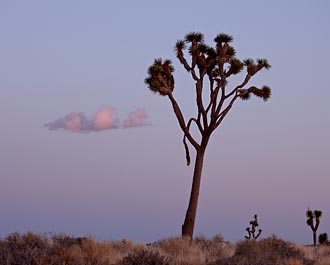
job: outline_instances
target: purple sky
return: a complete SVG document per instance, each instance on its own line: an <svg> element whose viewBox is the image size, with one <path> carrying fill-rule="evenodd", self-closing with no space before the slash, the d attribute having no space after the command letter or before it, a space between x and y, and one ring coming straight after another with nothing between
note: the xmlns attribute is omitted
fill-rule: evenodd
<svg viewBox="0 0 330 265"><path fill-rule="evenodd" d="M267 58L272 66L271 70L262 72L250 83L255 85L266 84L272 88L272 99L266 103L254 98L247 102L238 102L223 124L213 136L207 151L195 230L195 235L212 236L220 232L226 240L235 241L242 239L253 215L258 212L262 236L275 234L285 239L301 243L311 243L311 232L305 223L307 206L324 211L319 231L330 233L330 169L329 71L330 51L330 2L325 0L315 1L226 1L210 0L204 9L200 1L80 1L0 1L0 125L0 211L1 215L0 238L12 232L62 232L75 235L91 235L100 239L129 239L146 242L179 235L188 201L193 166L186 167L182 136L168 99L150 93L144 83L148 67L156 57L171 58L175 67L176 87L174 93L187 117L195 113L194 84L176 60L173 48L176 41L191 31L201 31L209 45L218 33L225 32L235 37L233 43L239 58Z"/></svg>

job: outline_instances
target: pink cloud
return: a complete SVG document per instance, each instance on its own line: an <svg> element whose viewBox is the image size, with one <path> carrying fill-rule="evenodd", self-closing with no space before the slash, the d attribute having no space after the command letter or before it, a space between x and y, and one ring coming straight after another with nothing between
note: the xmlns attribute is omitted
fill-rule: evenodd
<svg viewBox="0 0 330 265"><path fill-rule="evenodd" d="M74 132L79 132L83 130L84 130L84 121L86 121L86 119L83 113L77 113L71 112L64 118L63 122L66 129L71 131Z"/></svg>
<svg viewBox="0 0 330 265"><path fill-rule="evenodd" d="M128 118L123 121L122 126L125 128L137 127L146 126L147 124L147 120L148 116L144 108L140 108L133 111L128 114Z"/></svg>
<svg viewBox="0 0 330 265"><path fill-rule="evenodd" d="M116 112L114 108L106 107L102 107L95 115L89 118L82 112L72 112L63 117L53 121L45 124L46 128L47 126L49 130L57 130L62 129L77 133L87 133L119 128L120 126L124 128L139 127L148 125L147 120L148 116L144 108L140 108L135 110L129 113L127 118L120 124L119 120L116 116Z"/></svg>
<svg viewBox="0 0 330 265"><path fill-rule="evenodd" d="M95 114L93 118L88 119L84 113L80 113L72 112L64 117L48 123L44 125L50 129L48 130L55 130L62 129L78 133L86 133L111 129L118 128L119 126L119 121L114 115L115 110L112 108L103 107Z"/></svg>
<svg viewBox="0 0 330 265"><path fill-rule="evenodd" d="M118 123L119 123L118 119L114 117L114 112L116 111L112 108L110 108L102 107L96 114L94 118L94 122L93 125L95 130L98 131L116 128L118 127Z"/></svg>

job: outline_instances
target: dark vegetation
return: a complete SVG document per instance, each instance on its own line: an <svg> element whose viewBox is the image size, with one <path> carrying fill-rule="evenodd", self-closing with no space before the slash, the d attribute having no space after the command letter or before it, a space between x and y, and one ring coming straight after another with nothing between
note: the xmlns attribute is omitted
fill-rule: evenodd
<svg viewBox="0 0 330 265"><path fill-rule="evenodd" d="M235 244L224 241L222 237L218 235L210 239L205 238L201 236L191 240L182 237L165 239L149 245L141 244L135 244L128 240L105 242L100 242L90 238L80 238L64 235L40 235L32 233L20 234L15 232L0 240L0 265L7 265L129 265L323 265L330 264L330 248L326 246L311 247L301 246L281 240L275 236L259 240L243 240Z"/></svg>
<svg viewBox="0 0 330 265"><path fill-rule="evenodd" d="M186 119L182 110L173 93L174 92L175 80L173 75L174 69L171 60L159 58L155 60L148 70L148 75L145 82L149 89L154 93L168 98L172 105L176 117L183 134L183 142L186 154L187 165L190 165L190 153L188 143L195 150L195 159L193 177L190 197L182 229L182 235L192 238L193 234L199 195L202 172L206 149L212 134L222 123L236 102L240 99L246 101L253 96L260 98L267 102L271 95L271 89L267 86L257 87L250 84L254 76L262 70L267 69L271 67L266 59L249 59L241 60L236 57L236 51L232 45L233 37L223 33L217 35L214 39L214 47L210 46L205 43L203 34L199 32L192 32L185 35L184 39L176 41L175 50L176 56L179 62L191 77L194 83L191 91L196 95L196 116ZM229 83L229 80L235 80L235 75L241 80L235 84Z"/></svg>
<svg viewBox="0 0 330 265"><path fill-rule="evenodd" d="M329 245L330 243L328 238L328 234L327 233L323 233L319 235L319 244L322 245Z"/></svg>
<svg viewBox="0 0 330 265"><path fill-rule="evenodd" d="M322 215L322 211L318 210L311 211L313 210L308 209L306 213L307 220L306 222L309 227L310 227L313 233L313 243L315 247L317 243L317 231L320 224L320 219Z"/></svg>
<svg viewBox="0 0 330 265"><path fill-rule="evenodd" d="M251 239L256 239L261 235L262 229L258 229L258 233L257 230L256 229L259 225L257 216L255 213L254 218L251 222L250 220L250 227L247 227L246 230L248 234L245 238L250 240ZM255 233L257 232L257 234Z"/></svg>

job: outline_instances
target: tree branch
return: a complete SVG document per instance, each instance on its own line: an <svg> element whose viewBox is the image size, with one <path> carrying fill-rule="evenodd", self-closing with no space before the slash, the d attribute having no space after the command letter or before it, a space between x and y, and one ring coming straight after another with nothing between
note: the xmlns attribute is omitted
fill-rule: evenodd
<svg viewBox="0 0 330 265"><path fill-rule="evenodd" d="M182 65L183 63L184 68L188 71L192 70L191 69L190 65L189 65L184 56L182 49L178 49L177 52L177 57L179 60Z"/></svg>
<svg viewBox="0 0 330 265"><path fill-rule="evenodd" d="M201 134L203 134L204 131L199 121L195 118L190 118L190 120L188 122L187 127L190 132L190 127L192 122L195 122Z"/></svg>
<svg viewBox="0 0 330 265"><path fill-rule="evenodd" d="M199 145L192 136L189 131L189 130L186 126L185 121L180 108L179 107L175 99L172 94L173 93L169 93L167 94L172 104L173 109L176 115L180 127L189 141L194 147L197 150L199 150L200 146Z"/></svg>
<svg viewBox="0 0 330 265"><path fill-rule="evenodd" d="M196 74L194 69L191 69L190 71L192 76L195 81L198 81L199 79Z"/></svg>
<svg viewBox="0 0 330 265"><path fill-rule="evenodd" d="M212 130L216 129L221 123L225 117L226 115L232 107L234 103L239 96L237 95L235 95L230 102L226 108L217 116L217 120L215 124L214 128L212 128Z"/></svg>
<svg viewBox="0 0 330 265"><path fill-rule="evenodd" d="M207 128L208 125L207 116L203 103L202 95L203 85L203 80L201 80L199 79L196 83L196 100L198 108L198 113L202 115L204 129Z"/></svg>
<svg viewBox="0 0 330 265"><path fill-rule="evenodd" d="M237 90L242 88L247 84L251 77L251 75L249 74L247 74L243 82L239 85L234 88L229 94L225 96L225 98L229 98L230 97L235 93L236 93Z"/></svg>

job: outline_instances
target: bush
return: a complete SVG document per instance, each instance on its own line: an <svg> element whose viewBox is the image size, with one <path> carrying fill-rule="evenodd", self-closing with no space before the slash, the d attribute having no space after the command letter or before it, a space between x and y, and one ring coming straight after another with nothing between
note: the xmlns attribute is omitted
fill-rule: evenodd
<svg viewBox="0 0 330 265"><path fill-rule="evenodd" d="M0 243L0 264L18 264L22 265L27 264L31 265L44 264L48 263L49 259L48 247L48 243L47 239L38 235L29 232L23 235L18 233L14 233L9 235L3 240Z"/></svg>
<svg viewBox="0 0 330 265"><path fill-rule="evenodd" d="M171 265L171 264L168 258L160 254L159 251L147 249L140 249L138 250L137 250L125 257L119 262L115 265Z"/></svg>
<svg viewBox="0 0 330 265"><path fill-rule="evenodd" d="M325 245L329 244L328 237L327 233L323 233L319 235L319 244L324 245Z"/></svg>
<svg viewBox="0 0 330 265"><path fill-rule="evenodd" d="M274 236L259 241L253 240L241 241L236 244L225 242L221 236L216 236L210 239L200 236L192 241L183 237L165 239L151 245L136 244L128 240L109 242L99 242L91 238L77 238L64 235L42 236L31 233L22 234L14 233L9 235L4 239L0 239L0 265L7 265L120 265L148 265L152 264L157 265L313 265L330 265L330 248L326 245L317 247L299 246L279 239Z"/></svg>
<svg viewBox="0 0 330 265"><path fill-rule="evenodd" d="M251 240L253 241L242 241L237 244L235 255L226 260L222 259L217 262L217 264L244 265L289 265L294 264L309 265L312 263L306 259L301 251L294 247L294 245L290 243L277 238L278 237L273 236L259 241Z"/></svg>

